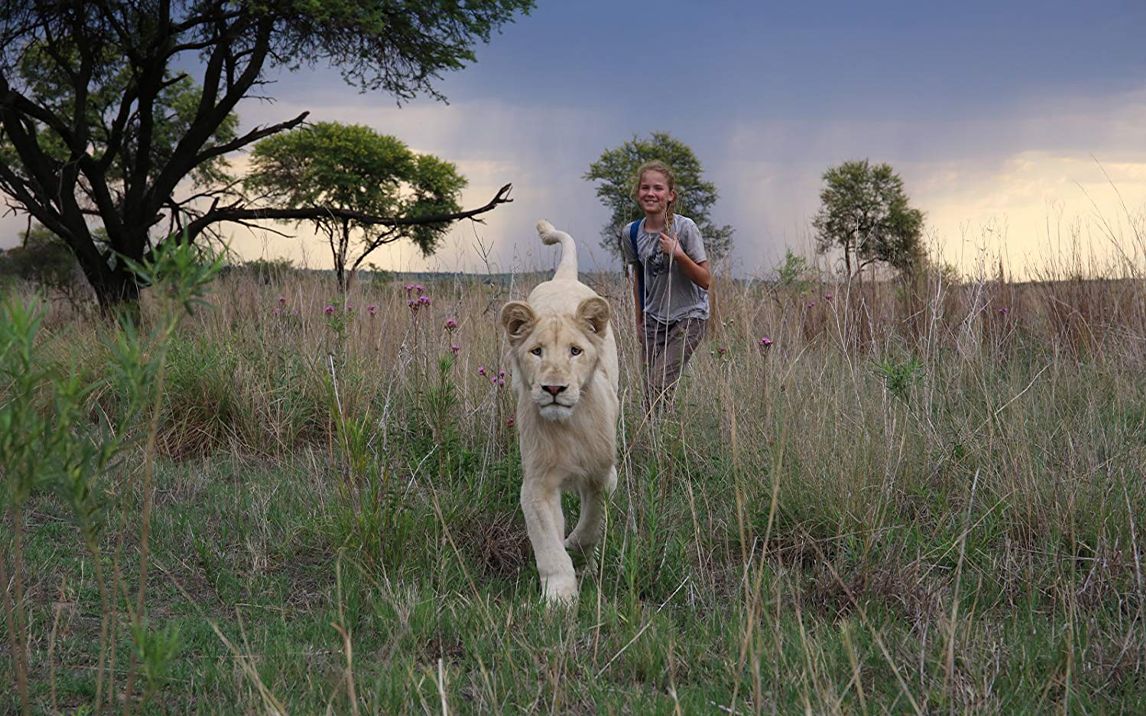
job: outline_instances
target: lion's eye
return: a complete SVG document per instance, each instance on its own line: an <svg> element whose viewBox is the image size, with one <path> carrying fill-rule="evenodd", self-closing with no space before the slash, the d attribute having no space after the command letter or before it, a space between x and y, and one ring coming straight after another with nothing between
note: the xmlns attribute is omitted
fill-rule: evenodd
<svg viewBox="0 0 1146 716"><path fill-rule="evenodd" d="M542 347L538 346L530 351L531 354L535 356L539 357L541 356L543 351Z"/></svg>
<svg viewBox="0 0 1146 716"><path fill-rule="evenodd" d="M571 355L578 356L583 353L582 349L576 346L571 346L570 351Z"/></svg>

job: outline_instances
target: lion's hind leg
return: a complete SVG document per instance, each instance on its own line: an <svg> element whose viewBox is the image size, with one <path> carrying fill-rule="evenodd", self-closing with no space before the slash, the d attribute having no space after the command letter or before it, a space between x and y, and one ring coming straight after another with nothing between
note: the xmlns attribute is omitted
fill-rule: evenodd
<svg viewBox="0 0 1146 716"><path fill-rule="evenodd" d="M611 466L608 474L601 481L583 485L580 490L581 506L577 525L565 541L565 548L583 557L590 556L603 536L605 525L605 504L615 488L617 478L615 466Z"/></svg>

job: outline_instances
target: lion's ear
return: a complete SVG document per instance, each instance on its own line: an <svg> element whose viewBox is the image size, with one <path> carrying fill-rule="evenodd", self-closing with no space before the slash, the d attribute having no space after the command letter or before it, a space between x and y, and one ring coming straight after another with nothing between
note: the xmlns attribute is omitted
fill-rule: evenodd
<svg viewBox="0 0 1146 716"><path fill-rule="evenodd" d="M536 320L536 315L531 307L526 303L512 300L504 305L500 314L500 320L510 342L515 345L528 335Z"/></svg>
<svg viewBox="0 0 1146 716"><path fill-rule="evenodd" d="M599 335L603 333L611 317L611 310L609 305L603 298L595 296L583 300L578 306L576 313L577 320L586 326L594 333Z"/></svg>

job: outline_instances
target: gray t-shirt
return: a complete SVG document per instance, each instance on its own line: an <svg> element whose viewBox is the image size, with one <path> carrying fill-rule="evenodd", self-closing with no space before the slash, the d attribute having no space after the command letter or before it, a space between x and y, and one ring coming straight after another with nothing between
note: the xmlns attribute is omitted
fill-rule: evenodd
<svg viewBox="0 0 1146 716"><path fill-rule="evenodd" d="M643 270L645 295L644 312L646 317L651 317L663 323L670 323L687 318L707 319L709 315L708 292L695 284L685 275L678 264L659 249L659 232L645 232L643 218L639 223L636 240L638 255L634 255L631 239L631 223L624 226L620 237L623 258L626 264L637 264L636 270ZM694 221L674 213L673 230L685 253L698 264L707 260L702 237Z"/></svg>

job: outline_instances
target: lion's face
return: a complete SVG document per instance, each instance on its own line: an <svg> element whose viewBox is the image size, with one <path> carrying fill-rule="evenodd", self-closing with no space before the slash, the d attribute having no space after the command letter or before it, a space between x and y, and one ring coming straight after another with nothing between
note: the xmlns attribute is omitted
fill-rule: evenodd
<svg viewBox="0 0 1146 716"><path fill-rule="evenodd" d="M567 420L572 416L584 390L591 380L596 369L610 312L607 302L598 297L582 300L574 315L539 315L525 302L510 302L502 309L501 320L514 354L516 369L513 381L518 391L527 391L542 418L550 420Z"/></svg>

